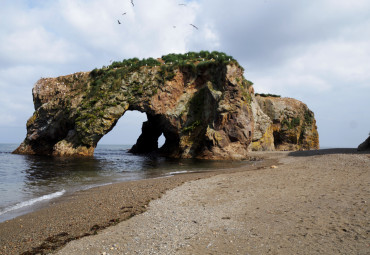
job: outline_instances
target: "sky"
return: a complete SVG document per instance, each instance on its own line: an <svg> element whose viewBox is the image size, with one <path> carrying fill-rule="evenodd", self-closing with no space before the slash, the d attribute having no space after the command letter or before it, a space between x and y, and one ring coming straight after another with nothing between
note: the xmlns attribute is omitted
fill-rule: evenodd
<svg viewBox="0 0 370 255"><path fill-rule="evenodd" d="M370 128L370 1L366 0L210 0L133 0L134 7L129 0L1 0L0 16L0 143L20 143L26 136L26 122L33 112L32 89L37 80L43 77L54 77L106 66L112 61L136 57L140 58L157 57L170 53L184 53L189 51L216 50L233 56L245 69L244 77L253 82L255 92L276 94L297 99L305 103L315 113L319 134L321 147L356 147L369 136ZM124 115L113 130L102 139L101 143L133 144L139 136L142 122L146 119L145 115L137 112L131 112ZM198 30L190 25L198 26Z"/></svg>

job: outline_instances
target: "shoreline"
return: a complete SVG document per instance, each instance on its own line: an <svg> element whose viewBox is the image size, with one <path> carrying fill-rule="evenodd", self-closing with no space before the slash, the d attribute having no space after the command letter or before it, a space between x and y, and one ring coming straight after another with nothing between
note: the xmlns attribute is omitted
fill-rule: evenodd
<svg viewBox="0 0 370 255"><path fill-rule="evenodd" d="M93 188L99 186L103 186L122 182L166 176L182 170L194 172L234 167L239 167L243 164L248 164L248 162L238 163L237 161L229 162L225 164L224 161L211 161L187 159L169 159L158 156L158 157L145 155L141 156L132 154L127 152L128 145L102 145L97 147L96 152L93 158L57 157L40 157L36 155L31 156L23 155L12 155L10 150L14 150L15 144L8 146L2 145L1 149L2 163L0 167L1 176L6 178L0 179L0 185L3 189L4 193L2 198L0 198L0 223L28 213L32 212L48 205L53 197L60 196L60 193L69 194L80 190ZM11 170L13 166L15 170Z"/></svg>
<svg viewBox="0 0 370 255"><path fill-rule="evenodd" d="M213 172L221 170L221 171L225 170L225 167L216 166L215 168L207 167L208 168L200 167L196 167L190 166L189 170L182 170L178 171L166 172L162 174L154 175L154 177L134 178L123 179L119 180L113 179L108 182L101 182L94 184L85 185L78 188L77 187L73 187L69 189L64 187L61 189L52 193L46 194L13 204L3 208L0 215L0 223L11 220L18 217L43 209L60 201L63 201L64 198L72 195L79 192L105 186L122 183L128 182L132 182L141 180L163 178L171 177L180 174L185 174L200 173ZM238 168L247 167L251 164L262 159L254 158L250 158L252 159L241 161L230 161L231 165L227 167L227 170L238 169ZM220 161L210 162L212 164Z"/></svg>
<svg viewBox="0 0 370 255"><path fill-rule="evenodd" d="M226 173L187 182L167 192L159 199L151 201L147 211L128 220L106 229L95 235L71 242L56 252L57 255L122 254L336 254L369 254L370 228L369 214L370 208L370 153L360 153L353 149L337 149L332 150L301 152L276 152L250 153L278 160L279 164L261 168L257 171L240 171L232 173Z"/></svg>
<svg viewBox="0 0 370 255"><path fill-rule="evenodd" d="M231 173L241 171L251 171L268 165L275 164L275 160L265 160L261 161L257 161L253 164L229 169L219 169L208 171L176 174L172 176L150 179L123 182L100 186L85 190L83 190L57 198L49 202L47 206L37 210L0 223L0 254L44 254L55 250L63 246L67 243L85 236L93 235L110 226L115 225L134 216L145 212L150 201L160 198L165 192L183 184L186 182L206 178L224 173Z"/></svg>

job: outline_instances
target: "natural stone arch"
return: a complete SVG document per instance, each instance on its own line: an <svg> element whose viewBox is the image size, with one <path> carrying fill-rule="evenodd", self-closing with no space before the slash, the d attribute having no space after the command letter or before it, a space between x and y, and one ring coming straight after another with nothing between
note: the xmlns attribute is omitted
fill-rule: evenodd
<svg viewBox="0 0 370 255"><path fill-rule="evenodd" d="M166 155L170 155L170 151L174 152L178 150L179 144L179 136L171 130L173 128L168 128L166 120L160 115L153 115L147 114L147 120L142 125L142 133L138 138L135 145L129 150L131 153L140 154L152 153L155 152ZM159 137L163 134L165 138L165 143L159 148L158 141Z"/></svg>
<svg viewBox="0 0 370 255"><path fill-rule="evenodd" d="M147 115L148 120L143 123L142 126L142 132L138 139L137 140L136 144L130 149L130 152L139 154L148 153L154 152L158 150L159 146L158 145L158 138L162 135L163 131L163 129L161 125L160 124L160 118L159 118L155 116L149 116Z"/></svg>
<svg viewBox="0 0 370 255"><path fill-rule="evenodd" d="M138 111L126 111L124 115L119 119L113 129L101 138L98 143L97 148L100 145L120 145L131 146L136 143L137 140L141 133L141 128L144 122L147 121L147 115ZM159 147L163 142L164 140L162 136L159 141Z"/></svg>
<svg viewBox="0 0 370 255"><path fill-rule="evenodd" d="M128 110L136 110L147 114L149 120L143 124L142 134L131 151L137 153L147 153L158 149L156 143L162 132L167 140L158 152L165 156L183 158L241 159L246 157L253 130L253 123L250 105L252 86L243 76L243 70L236 61L222 53L201 52L181 55L169 55L157 60L152 59L142 60L133 59L114 63L110 66L90 72L78 73L62 77L41 79L37 82L33 90L35 113L27 122L27 137L14 153L55 155L59 156L68 156L72 155L91 156L99 140L113 128L119 119Z"/></svg>

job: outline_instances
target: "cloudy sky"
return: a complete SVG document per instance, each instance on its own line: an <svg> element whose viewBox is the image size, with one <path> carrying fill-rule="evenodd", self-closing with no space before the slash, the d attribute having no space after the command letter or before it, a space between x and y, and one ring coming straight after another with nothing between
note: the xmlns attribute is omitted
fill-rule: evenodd
<svg viewBox="0 0 370 255"><path fill-rule="evenodd" d="M245 77L254 82L255 91L261 93L271 93L302 100L315 113L322 147L356 147L369 135L370 127L370 1L366 0L221 0L133 0L133 7L130 0L1 0L0 16L0 143L20 143L26 135L25 123L34 111L31 91L34 84L40 77L53 77L109 65L110 61L136 57L142 58L155 57L170 53L183 53L188 51L213 50L221 51L233 56L245 69ZM145 116L132 112L122 117L114 129L102 139L102 143L133 144L140 133L141 124ZM194 29L190 24L196 25L200 30Z"/></svg>

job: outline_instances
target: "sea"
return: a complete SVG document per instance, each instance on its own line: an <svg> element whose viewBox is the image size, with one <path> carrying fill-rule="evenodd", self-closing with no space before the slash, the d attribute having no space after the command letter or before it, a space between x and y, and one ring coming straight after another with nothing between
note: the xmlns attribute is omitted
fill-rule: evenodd
<svg viewBox="0 0 370 255"><path fill-rule="evenodd" d="M43 156L11 154L17 148L18 144L0 144L0 222L31 212L43 206L47 206L52 200L78 191L115 183L135 180L164 177L182 173L192 172L207 171L224 168L236 167L249 163L234 161L215 161L184 159L171 159L155 156L140 156L129 153L130 145L98 145L93 157L79 158L66 157L64 158Z"/></svg>

